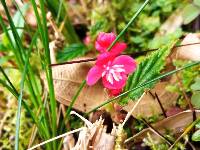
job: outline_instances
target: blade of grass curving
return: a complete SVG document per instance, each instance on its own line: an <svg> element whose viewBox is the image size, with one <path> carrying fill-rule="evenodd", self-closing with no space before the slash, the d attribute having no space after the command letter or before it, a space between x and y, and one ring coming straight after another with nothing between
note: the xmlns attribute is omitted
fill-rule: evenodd
<svg viewBox="0 0 200 150"><path fill-rule="evenodd" d="M44 47L45 55L45 68L46 76L48 84L50 99L51 116L52 120L52 136L56 136L57 129L57 125L56 123L57 119L56 112L56 102L55 98L53 82L52 75L52 70L50 66L49 65L51 64L50 55L49 45L48 36L48 31L47 26L46 15L44 5L44 1L42 0L39 1L40 5L41 16L41 20L40 18L37 7L36 2L33 0L31 0L32 5L34 10L35 15L37 20L39 33L40 33L42 42ZM53 149L56 149L56 144L57 143L53 142Z"/></svg>
<svg viewBox="0 0 200 150"><path fill-rule="evenodd" d="M24 71L23 72L21 81L20 86L20 93L18 99L18 107L17 112L16 125L15 140L15 150L18 150L19 148L19 135L20 125L21 109L22 101L24 86L25 79L28 69L28 62L30 55L31 51L31 49L28 53L25 63Z"/></svg>
<svg viewBox="0 0 200 150"><path fill-rule="evenodd" d="M27 68L29 69L29 73L28 71L30 79L29 81L31 81L33 86L33 88L36 94L38 100L41 106L42 101L41 99L39 90L37 84L35 76L31 67ZM26 22L27 26L27 29L28 33L31 33L31 30L28 24L24 15L24 11L23 13L21 9L19 6L16 1L12 0L12 1L16 7L23 18L25 24ZM29 7L29 3L25 3L24 5L28 7ZM18 28L16 27L15 27L16 29Z"/></svg>
<svg viewBox="0 0 200 150"><path fill-rule="evenodd" d="M66 116L65 114L66 118L67 119L63 119L66 120L64 121L69 120L70 112L71 111L74 104L80 94L82 90L86 84L86 80L84 80L81 84L78 90L72 99L72 100L66 112Z"/></svg>
<svg viewBox="0 0 200 150"><path fill-rule="evenodd" d="M58 11L56 19L57 24L58 23L60 18L62 8L63 4L63 0L60 0Z"/></svg>
<svg viewBox="0 0 200 150"><path fill-rule="evenodd" d="M15 89L14 89L10 86L6 84L6 82L1 79L0 80L0 84L1 84L5 87L16 97L18 97L18 93L17 95Z"/></svg>
<svg viewBox="0 0 200 150"><path fill-rule="evenodd" d="M1 66L0 65L0 70L6 79L6 80L9 84L12 89L13 89L16 94L17 92L17 91L13 85L8 77Z"/></svg>
<svg viewBox="0 0 200 150"><path fill-rule="evenodd" d="M79 87L79 88L76 93L73 97L67 110L65 114L65 118L64 118L62 123L61 126L61 132L63 128L65 123L67 123L65 122L69 120L70 112L71 111L74 104L80 94L82 90L86 84L86 80L84 80Z"/></svg>
<svg viewBox="0 0 200 150"><path fill-rule="evenodd" d="M24 56L22 52L23 48L20 37L19 36L15 27L14 23L8 10L8 8L6 4L5 0L1 0L2 5L5 11L7 17L10 24L10 28L12 29L12 33L16 43L16 45L20 59L21 59L23 65L24 61L23 60ZM9 37L11 38L10 35ZM11 40L12 42L12 39Z"/></svg>
<svg viewBox="0 0 200 150"><path fill-rule="evenodd" d="M170 71L166 73L164 73L157 77L144 83L140 84L140 85L125 92L117 96L106 101L100 105L96 107L90 111L85 114L88 115L92 112L95 111L105 105L116 100L121 97L124 96L129 93L137 89L145 86L151 83L159 80L163 78L173 74L182 70L195 66L200 64L200 61L195 61L197 62L193 62L186 65L182 67L175 70Z"/></svg>
<svg viewBox="0 0 200 150"><path fill-rule="evenodd" d="M12 41L8 33L10 33L8 31L13 29L9 28L9 30L7 29L5 24L4 24L2 16L0 14L0 23L3 30L6 35L6 37L9 39L7 40ZM20 67L22 64L20 57L16 49L15 48L13 43L11 42L10 43L10 45L16 57L17 63Z"/></svg>
<svg viewBox="0 0 200 150"><path fill-rule="evenodd" d="M82 90L86 84L86 80L84 80L81 84L75 95L74 95L68 108L65 114L65 116L61 124L60 130L61 129L60 131L62 132L65 124L66 123L70 120L69 119L70 113L75 102L80 94ZM63 143L61 139L61 141L59 145L58 149L61 149Z"/></svg>
<svg viewBox="0 0 200 150"><path fill-rule="evenodd" d="M118 35L116 38L109 47L108 50L109 51L116 43L120 38L127 30L128 28L135 20L143 10L147 4L148 4L150 0L146 0L142 5L137 11L131 19L126 25L123 29Z"/></svg>
<svg viewBox="0 0 200 150"><path fill-rule="evenodd" d="M5 0L1 0L1 2L3 6L6 13L6 15L10 24L10 27L12 32L13 38L14 36L16 46L14 45L6 27L6 26L3 21L2 17L0 17L0 22L4 32L5 33L7 37L10 42L13 52L15 55L17 59L18 65L22 73L23 71L24 63L24 59L26 55L23 47L22 42L18 34L12 19L8 10L7 6L5 2ZM30 76L33 76L30 74L31 72L31 68L29 67L30 72L28 70L29 75L28 76L28 80L27 84L29 89L29 91L31 95L31 100L36 108L38 108L39 104L37 103L39 103L34 91L32 83L30 79Z"/></svg>
<svg viewBox="0 0 200 150"><path fill-rule="evenodd" d="M49 88L50 102L51 113L52 121L53 122L52 125L53 136L56 136L57 131L57 127L56 104L54 89L53 80L52 72L52 68L49 65L51 64L50 53L48 37L48 32L46 16L44 5L44 1L42 0L40 0L41 11L43 23L44 35L45 51L45 55L47 58L46 71L47 69L46 73L47 72L49 78L48 83ZM54 149L56 149L56 145L54 143L56 142L52 143L54 144Z"/></svg>
<svg viewBox="0 0 200 150"><path fill-rule="evenodd" d="M22 101L22 104L23 106L30 115L33 120L36 124L38 129L39 129L39 133L41 136L42 137L45 139L49 139L50 138L49 134L46 129L41 123L42 122L38 121L37 116L33 113L31 109L26 103L23 99ZM0 70L4 76L6 80L7 82L8 80L9 85L5 84L7 83L1 79L0 80L0 84L1 84L9 90L13 95L14 96L18 99L19 95L20 95L17 91L15 87L13 85L8 77L1 66L0 65ZM52 148L48 148L49 150ZM46 146L49 147L49 145Z"/></svg>
<svg viewBox="0 0 200 150"><path fill-rule="evenodd" d="M20 125L21 109L22 101L24 86L25 81L28 70L28 67L30 63L29 64L29 60L31 53L31 49L32 51L33 45L34 45L37 38L38 33L36 32L30 45L27 56L26 57L25 63L24 70L22 74L22 78L20 84L20 91L18 99L18 107L17 111L16 126L15 141L15 150L18 150L19 148L19 135Z"/></svg>

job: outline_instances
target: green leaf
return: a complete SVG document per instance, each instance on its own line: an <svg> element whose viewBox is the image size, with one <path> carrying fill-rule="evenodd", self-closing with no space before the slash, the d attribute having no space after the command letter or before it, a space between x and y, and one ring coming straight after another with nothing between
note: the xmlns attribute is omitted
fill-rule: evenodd
<svg viewBox="0 0 200 150"><path fill-rule="evenodd" d="M194 0L193 3L198 6L200 7L200 0Z"/></svg>
<svg viewBox="0 0 200 150"><path fill-rule="evenodd" d="M197 17L198 17L198 16L200 13L200 8L194 5L194 4L190 4L186 6L183 11L183 22L184 24L188 24L192 21Z"/></svg>
<svg viewBox="0 0 200 150"><path fill-rule="evenodd" d="M192 141L200 141L200 130L197 130L192 136Z"/></svg>
<svg viewBox="0 0 200 150"><path fill-rule="evenodd" d="M86 46L85 45L80 43L75 43L77 44L68 45L70 46L65 47L63 51L59 51L57 54L57 60L60 62L70 60L79 56L83 56L87 50Z"/></svg>
<svg viewBox="0 0 200 150"><path fill-rule="evenodd" d="M195 126L197 129L200 129L200 120Z"/></svg>
<svg viewBox="0 0 200 150"><path fill-rule="evenodd" d="M26 12L29 6L28 4L24 4L20 11L19 9L14 16L13 19L13 20L15 27L22 28L24 27L25 21L23 15L25 15ZM14 44L15 46L16 44L15 39L12 33L12 31L7 32L9 33L11 39ZM23 32L23 30L21 29L17 29L17 30L19 37L21 37Z"/></svg>
<svg viewBox="0 0 200 150"><path fill-rule="evenodd" d="M192 104L197 108L200 108L200 92L196 92L192 95L191 100Z"/></svg>
<svg viewBox="0 0 200 150"><path fill-rule="evenodd" d="M195 91L196 91L200 90L200 78L197 78L195 81L195 83L191 85L191 89Z"/></svg>
<svg viewBox="0 0 200 150"><path fill-rule="evenodd" d="M124 91L125 92L138 86L142 84L159 76L160 74L160 72L163 68L165 64L166 57L168 56L170 51L174 44L174 41L172 45L172 43L167 46L164 46L157 51L146 57L137 67L136 71L131 75L129 77L125 88ZM140 97L146 88L147 89L152 88L156 82L152 82L152 83L137 89L131 92L125 97L123 98L121 102L124 103L128 102L129 98L130 99L134 100Z"/></svg>

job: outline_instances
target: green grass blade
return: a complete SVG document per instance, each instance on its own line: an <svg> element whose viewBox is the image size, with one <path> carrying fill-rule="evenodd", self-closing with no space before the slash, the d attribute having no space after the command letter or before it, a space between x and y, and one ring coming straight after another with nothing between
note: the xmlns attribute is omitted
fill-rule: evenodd
<svg viewBox="0 0 200 150"><path fill-rule="evenodd" d="M163 78L171 75L182 70L195 66L200 64L200 61L196 61L198 62L193 62L186 65L182 67L172 71L165 73L164 73L157 77L144 83L137 86L136 87L129 90L117 96L106 101L100 105L96 107L90 111L85 114L88 115L92 112L95 111L105 105L116 100L121 97L126 95L131 92L137 90L137 89L145 86L159 80Z"/></svg>
<svg viewBox="0 0 200 150"><path fill-rule="evenodd" d="M150 0L146 0L143 4L134 15L131 19L126 25L123 29L118 35L116 38L109 47L108 50L109 51L116 43L120 38L127 30L128 28L135 20L143 10L147 4L148 4Z"/></svg>
<svg viewBox="0 0 200 150"><path fill-rule="evenodd" d="M28 51L27 57L26 57L24 70L22 76L22 78L20 84L20 91L18 99L18 107L17 111L16 126L15 141L15 150L18 150L19 148L19 137L20 123L21 109L22 101L24 86L25 81L28 70L29 63L29 59L31 52L32 49L35 42L37 38L37 31L34 36Z"/></svg>
<svg viewBox="0 0 200 150"><path fill-rule="evenodd" d="M56 136L57 132L57 120L56 103L54 90L52 74L52 70L50 66L51 62L50 57L49 43L48 36L48 31L47 26L46 15L44 5L44 1L40 0L39 3L40 1L41 18L40 18L36 3L34 2L36 1L32 0L31 1L34 11L37 21L38 25L38 29L40 34L42 43L44 48L45 54L45 61L44 59L45 64L44 64L46 75L47 83L48 83L50 102L50 109L51 115L52 123L50 124L52 128L52 135L53 137ZM56 144L57 143L53 142L53 148L51 149L56 149Z"/></svg>
<svg viewBox="0 0 200 150"><path fill-rule="evenodd" d="M18 95L15 90L17 89L14 89L10 86L6 84L6 82L1 79L0 80L0 84L1 84L6 88L16 97L18 97ZM1 68L1 67L0 66L0 68Z"/></svg>
<svg viewBox="0 0 200 150"><path fill-rule="evenodd" d="M64 123L69 120L70 113L75 102L80 94L82 90L86 84L86 80L84 80L81 84L75 95L73 97L67 110L65 114L65 116L64 120L61 125L61 132L64 126Z"/></svg>
<svg viewBox="0 0 200 150"><path fill-rule="evenodd" d="M51 64L50 53L48 37L48 30L47 26L46 15L44 5L44 1L42 0L40 0L41 11L43 23L44 35L44 40L43 38L44 42L45 50L45 55L47 59L46 70L47 70L46 72L48 75L48 84L49 88L50 102L51 113L52 121L52 125L53 135L51 136L56 136L57 128L57 120L56 103L54 89L53 81L52 70L51 66L49 65Z"/></svg>
<svg viewBox="0 0 200 150"><path fill-rule="evenodd" d="M65 123L67 123L69 121L70 113L75 102L80 94L82 90L86 84L86 80L84 80L81 84L75 95L74 95L68 108L65 114L65 116L63 120L60 128L62 130L60 130L62 133ZM61 149L63 143L61 139L60 145L59 143L59 148L57 149Z"/></svg>
<svg viewBox="0 0 200 150"><path fill-rule="evenodd" d="M63 0L60 0L58 11L56 19L57 24L58 23L60 18L62 8L63 4Z"/></svg>
<svg viewBox="0 0 200 150"><path fill-rule="evenodd" d="M25 78L28 70L28 60L30 56L30 50L29 53L26 59L24 70L23 74L22 75L22 79L20 85L20 94L18 98L18 107L17 111L16 126L15 141L15 150L18 150L19 148L19 135L20 125L21 109L22 100L24 87Z"/></svg>
<svg viewBox="0 0 200 150"><path fill-rule="evenodd" d="M45 139L49 139L50 138L49 134L41 123L42 122L39 122L37 117L35 113L33 113L33 112L29 106L28 106L24 100L22 100L22 104L25 109L30 115L33 120L36 124L39 130L38 130L40 135ZM17 91L15 87L13 85L8 77L1 66L0 65L0 70L4 76L6 80L7 82L8 80L9 85L5 84L7 83L1 79L0 80L0 84L1 84L9 90L13 95L14 96L18 99L19 95L20 95ZM49 146L48 144L47 146Z"/></svg>
<svg viewBox="0 0 200 150"><path fill-rule="evenodd" d="M11 27L12 34L15 40L15 44L13 43L12 38L11 38L9 33L3 21L2 17L0 17L0 22L4 32L9 40L12 48L13 52L15 55L17 59L18 65L22 73L23 71L24 63L25 55L26 57L25 51L23 47L21 39L16 29L13 21L8 10L7 6L5 2L5 0L1 0L1 2L3 6L6 13L6 15L10 24L10 29ZM40 105L38 105L38 100L36 96L35 92L33 88L32 81L31 83L30 77L32 76L31 72L32 72L30 67L27 69L29 69L28 74L29 74L28 78L29 82L27 82L29 89L29 91L31 95L31 99L36 108ZM16 47L15 45L16 43Z"/></svg>

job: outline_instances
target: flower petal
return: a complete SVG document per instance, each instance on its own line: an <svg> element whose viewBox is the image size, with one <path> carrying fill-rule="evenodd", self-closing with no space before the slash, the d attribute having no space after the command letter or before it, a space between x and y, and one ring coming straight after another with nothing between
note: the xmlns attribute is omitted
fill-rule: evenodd
<svg viewBox="0 0 200 150"><path fill-rule="evenodd" d="M110 60L112 62L115 57L115 56L111 54L113 53L108 52L104 52L106 53L99 54L97 58L96 65L100 67L103 67L103 65L107 65L107 64Z"/></svg>
<svg viewBox="0 0 200 150"><path fill-rule="evenodd" d="M113 89L109 90L109 95L111 96L115 96L119 95L122 91L122 89Z"/></svg>
<svg viewBox="0 0 200 150"><path fill-rule="evenodd" d="M86 80L88 85L94 85L101 77L103 70L99 67L95 65L95 66L90 69L87 75Z"/></svg>
<svg viewBox="0 0 200 150"><path fill-rule="evenodd" d="M95 43L95 48L102 53L107 51L107 49L116 38L116 35L115 34L111 32L112 33L108 33L100 32Z"/></svg>
<svg viewBox="0 0 200 150"><path fill-rule="evenodd" d="M124 74L122 74L122 79L118 81L114 80L113 79L113 84L111 84L107 79L105 75L102 79L102 80L104 87L108 89L121 89L125 86L127 78L128 77Z"/></svg>
<svg viewBox="0 0 200 150"><path fill-rule="evenodd" d="M120 42L122 43L118 42L112 47L113 48L109 51L115 55L118 55L126 49L127 47L126 43Z"/></svg>
<svg viewBox="0 0 200 150"><path fill-rule="evenodd" d="M137 64L136 62L132 57L124 55L122 55L117 57L116 57L113 62L112 64L113 66L116 65L122 65L125 67L122 69L125 69L125 73L128 74L133 72L134 71L135 71Z"/></svg>

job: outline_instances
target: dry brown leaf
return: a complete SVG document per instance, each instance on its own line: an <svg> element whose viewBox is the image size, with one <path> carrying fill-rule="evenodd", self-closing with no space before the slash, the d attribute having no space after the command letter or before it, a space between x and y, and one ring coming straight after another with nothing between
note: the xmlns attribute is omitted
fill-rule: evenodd
<svg viewBox="0 0 200 150"><path fill-rule="evenodd" d="M147 93L140 102L132 114L132 115L136 117L138 116L149 117L153 115L161 114L162 112L162 111L157 100L152 97L149 93ZM150 91L153 93L155 93L156 92L165 110L175 105L176 101L178 97L178 94L169 92L165 89L168 83L169 82L161 82L157 84L156 84L154 88ZM129 101L128 105L123 108L124 110L128 112L132 109L136 102L137 101Z"/></svg>
<svg viewBox="0 0 200 150"><path fill-rule="evenodd" d="M177 48L176 51L177 51L176 54L176 58L181 59L183 59L195 61L199 61L200 59L200 44L196 44L194 45L190 45L182 47ZM185 37L181 43L181 45L189 44L194 43L200 43L200 34L195 33L191 33L189 34Z"/></svg>
<svg viewBox="0 0 200 150"><path fill-rule="evenodd" d="M187 126L193 122L193 114L191 110L187 110L167 118L152 125L159 133L164 134L166 130L166 129L171 130L174 134L178 134L182 133ZM150 128L146 128L132 137L130 138L132 139L136 142L142 141L146 136L147 138L147 133L149 133L150 134L152 138L157 139L161 138L155 134ZM200 110L196 110L196 113L197 117L200 117ZM129 141L130 141L130 139L126 140Z"/></svg>
<svg viewBox="0 0 200 150"><path fill-rule="evenodd" d="M55 66L52 68L53 72L54 87L55 91L56 98L59 102L68 106L69 106L70 103L73 97L76 93L82 82L82 81L86 79L86 76L89 70L94 64L94 62L85 62L87 63L82 63L68 64L60 66ZM87 112L89 111L96 106L100 105L102 103L107 99L108 99L108 95L106 91L104 89L101 83L100 82L91 87L87 85L85 85L85 86L81 92L74 105L73 108L82 112ZM85 59L87 58L83 58L81 59Z"/></svg>

